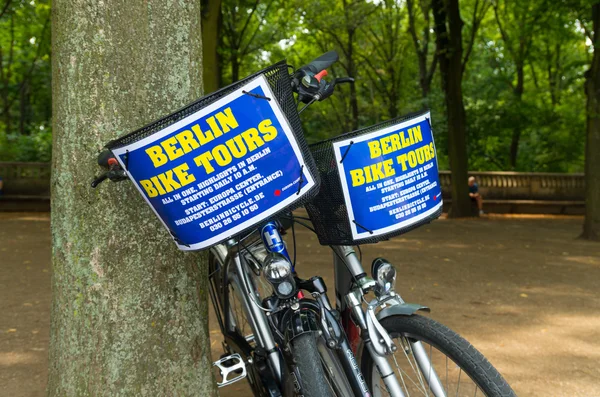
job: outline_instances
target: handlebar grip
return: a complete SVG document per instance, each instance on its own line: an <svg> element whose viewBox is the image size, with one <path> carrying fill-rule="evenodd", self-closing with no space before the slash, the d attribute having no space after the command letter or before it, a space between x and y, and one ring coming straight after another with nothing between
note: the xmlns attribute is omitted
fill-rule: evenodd
<svg viewBox="0 0 600 397"><path fill-rule="evenodd" d="M98 154L98 156L97 161L100 166L107 168L109 168L110 163L109 160L114 157L114 156L110 150L106 149L102 151Z"/></svg>
<svg viewBox="0 0 600 397"><path fill-rule="evenodd" d="M334 63L338 61L339 57L336 51L332 50L320 56L312 61L308 64L299 68L302 69L307 70L315 74L316 74L330 67Z"/></svg>

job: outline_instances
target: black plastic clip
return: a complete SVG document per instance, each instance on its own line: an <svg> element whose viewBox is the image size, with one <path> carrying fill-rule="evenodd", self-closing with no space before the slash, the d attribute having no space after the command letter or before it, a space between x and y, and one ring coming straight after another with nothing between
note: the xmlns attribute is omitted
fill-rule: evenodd
<svg viewBox="0 0 600 397"><path fill-rule="evenodd" d="M300 176L300 178L298 184L298 189L296 195L299 195L302 187L303 181L304 183L303 175L303 171L304 165L301 165Z"/></svg>
<svg viewBox="0 0 600 397"><path fill-rule="evenodd" d="M241 92L244 94L249 95L256 98L262 99L266 99L267 101L271 101L271 98L258 94L250 92L248 92L244 90L244 91Z"/></svg>
<svg viewBox="0 0 600 397"><path fill-rule="evenodd" d="M342 157L340 161L340 165L343 162L347 155L351 147L354 143L355 142L351 141L350 142Z"/></svg>
<svg viewBox="0 0 600 397"><path fill-rule="evenodd" d="M358 226L371 234L375 233L371 230L363 226L354 220L352 222Z"/></svg>
<svg viewBox="0 0 600 397"><path fill-rule="evenodd" d="M127 148L124 161L125 170L128 171L129 157L129 151Z"/></svg>

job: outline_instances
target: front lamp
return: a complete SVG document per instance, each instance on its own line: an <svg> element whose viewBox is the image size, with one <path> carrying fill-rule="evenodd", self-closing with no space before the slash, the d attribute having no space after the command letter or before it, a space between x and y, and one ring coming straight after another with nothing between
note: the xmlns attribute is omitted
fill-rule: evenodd
<svg viewBox="0 0 600 397"><path fill-rule="evenodd" d="M377 285L377 292L381 295L387 294L394 289L396 280L396 271L392 264L383 258L376 258L372 264L372 278L376 281Z"/></svg>
<svg viewBox="0 0 600 397"><path fill-rule="evenodd" d="M268 282L272 285L278 297L282 299L287 299L295 295L296 291L296 287L291 264L287 258L280 254L275 252L270 252L265 259L263 270L263 275Z"/></svg>

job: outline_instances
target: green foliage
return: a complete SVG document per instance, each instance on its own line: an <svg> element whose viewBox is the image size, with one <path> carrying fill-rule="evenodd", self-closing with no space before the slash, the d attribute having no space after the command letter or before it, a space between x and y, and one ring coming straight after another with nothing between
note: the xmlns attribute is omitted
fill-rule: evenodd
<svg viewBox="0 0 600 397"><path fill-rule="evenodd" d="M41 1L5 0L0 7L0 161L49 161L51 153L51 79L50 56L50 1Z"/></svg>
<svg viewBox="0 0 600 397"><path fill-rule="evenodd" d="M521 171L582 172L585 137L585 111L584 74L591 60L582 23L589 18L587 5L565 1L557 3L544 0L530 2L464 0L460 2L466 53L469 41L473 41L463 81L464 100L467 114L468 150L470 170L508 170L512 168L510 153L514 130L520 131L515 169ZM329 49L337 49L341 61L330 69L330 77L342 77L351 73L356 79L357 124L362 128L398 115L428 107L432 109L432 119L441 168L448 168L445 106L438 73L433 74L427 91L422 86L423 74L435 69L435 49L429 1L361 0L336 0L332 2L309 0L282 3L259 0L257 8L276 8L277 12L265 14L262 29L266 32L275 27L287 31L263 35L254 42L259 50L254 56L244 57L241 77L285 57L291 65L300 66ZM352 93L349 86L340 86L332 99L314 105L303 114L304 128L310 143L351 130L353 125ZM250 15L255 3L245 5L237 0L225 0L236 3L239 15ZM230 70L231 64L225 55L222 59L224 71ZM231 50L224 42L220 52L227 55ZM518 89L520 72L524 83Z"/></svg>
<svg viewBox="0 0 600 397"><path fill-rule="evenodd" d="M291 0L222 0L219 41L221 79L223 86L284 58L297 67L331 49L337 49L341 61L330 69L330 77L352 76L356 78L354 90L348 85L338 87L332 98L315 104L303 114L304 128L310 143L426 107L432 109L432 119L441 168L448 168L445 106L436 59L430 2L426 0ZM585 109L584 75L592 58L585 38L591 34L589 2L582 0L537 0L532 2L460 0L465 54L473 41L463 79L463 92L467 118L469 168L473 170L504 170L562 172L582 172L584 163ZM49 156L51 106L49 30L42 35L49 12L48 2L13 1L0 20L0 45L3 55L0 95L0 160L47 160ZM514 168L510 156L515 131L519 132L517 157ZM11 17L14 23L13 60L9 65L7 55L11 41ZM4 109L7 95L11 103L9 124ZM430 77L426 88L422 82Z"/></svg>

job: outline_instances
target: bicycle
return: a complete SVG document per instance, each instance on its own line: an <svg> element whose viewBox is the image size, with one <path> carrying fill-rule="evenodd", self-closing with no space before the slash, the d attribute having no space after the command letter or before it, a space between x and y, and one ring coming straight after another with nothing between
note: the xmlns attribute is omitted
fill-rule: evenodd
<svg viewBox="0 0 600 397"><path fill-rule="evenodd" d="M349 245L331 245L334 261L336 305L332 307L324 280L317 275L303 280L296 271L295 225L310 229L326 242L324 226L310 225L319 215L313 203L307 202L310 218L299 217L290 211L280 211L274 216L209 248L209 270L210 296L223 338L224 355L213 364L219 371L222 379L217 386L224 387L246 378L255 396L301 395L306 396L399 396L422 395L445 396L451 392L460 395L515 396L514 392L500 374L476 349L460 336L441 324L419 313L430 311L426 306L406 303L395 290L396 271L393 265L383 258L373 260L370 278L353 247ZM292 72L284 81L305 105L299 113L315 102L324 100L334 93L337 84L354 82L351 77L326 81L326 71L339 57L333 51ZM92 183L93 188L106 179L117 181L127 179L126 161L109 151L100 153L98 164L109 169ZM292 235L294 249L291 257L282 236L290 231ZM327 194L330 181L324 180L320 193ZM303 179L301 172L298 193L302 187ZM279 64L279 71L288 66ZM441 206L433 216L439 216ZM186 248L185 242L175 241Z"/></svg>

